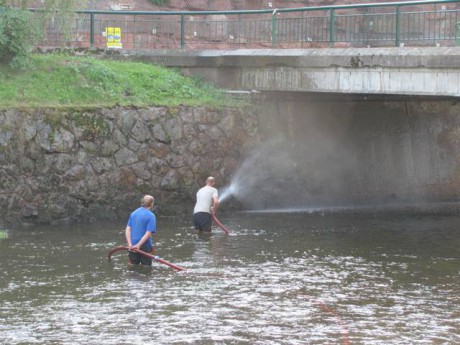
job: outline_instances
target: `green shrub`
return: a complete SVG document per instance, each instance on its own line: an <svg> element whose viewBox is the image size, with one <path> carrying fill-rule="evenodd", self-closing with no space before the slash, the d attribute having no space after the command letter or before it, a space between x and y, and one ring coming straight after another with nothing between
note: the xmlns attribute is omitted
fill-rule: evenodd
<svg viewBox="0 0 460 345"><path fill-rule="evenodd" d="M3 8L0 11L0 62L7 64L16 69L23 69L27 68L30 62L30 54L32 39L33 27L30 23L30 12L25 10Z"/></svg>

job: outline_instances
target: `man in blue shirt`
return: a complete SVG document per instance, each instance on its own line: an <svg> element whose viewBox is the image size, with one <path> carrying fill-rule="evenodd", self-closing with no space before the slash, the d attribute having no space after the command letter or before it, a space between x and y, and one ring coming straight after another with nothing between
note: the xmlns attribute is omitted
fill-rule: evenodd
<svg viewBox="0 0 460 345"><path fill-rule="evenodd" d="M152 251L153 245L151 235L156 233L156 216L151 210L154 204L154 197L150 195L145 195L141 200L141 207L140 207L131 213L126 228L125 233L127 242L130 249L129 254L129 259L131 264L139 264L151 266L153 260L131 250L139 249L150 254Z"/></svg>

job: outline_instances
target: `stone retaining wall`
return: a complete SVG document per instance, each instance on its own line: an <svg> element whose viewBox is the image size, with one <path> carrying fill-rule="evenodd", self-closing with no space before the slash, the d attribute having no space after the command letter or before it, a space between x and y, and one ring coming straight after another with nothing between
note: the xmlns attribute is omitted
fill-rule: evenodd
<svg viewBox="0 0 460 345"><path fill-rule="evenodd" d="M153 194L159 207L156 213L165 214L190 211L196 191L208 175L214 175L221 186L227 183L226 179L232 174L246 149L258 141L256 116L251 110L179 107L175 108L153 107L144 109L130 108L72 110L48 109L15 110L9 109L0 110L0 215L0 225L17 224L43 224L67 221L71 222L126 217L128 212L138 205L140 197L145 193Z"/></svg>

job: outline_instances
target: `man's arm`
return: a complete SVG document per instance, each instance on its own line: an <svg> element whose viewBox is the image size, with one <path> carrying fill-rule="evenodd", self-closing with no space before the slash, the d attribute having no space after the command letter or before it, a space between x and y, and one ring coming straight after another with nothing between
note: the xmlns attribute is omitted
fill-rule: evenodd
<svg viewBox="0 0 460 345"><path fill-rule="evenodd" d="M218 197L219 196L215 195L213 197L213 204L211 208L211 212L214 213L216 212L219 205Z"/></svg>
<svg viewBox="0 0 460 345"><path fill-rule="evenodd" d="M129 226L127 226L125 230L125 235L128 246L129 247L131 248L132 247L131 238L131 227Z"/></svg>
<svg viewBox="0 0 460 345"><path fill-rule="evenodd" d="M135 245L131 247L134 249L140 249L140 248L150 237L152 233L151 231L146 231L146 232L139 242Z"/></svg>

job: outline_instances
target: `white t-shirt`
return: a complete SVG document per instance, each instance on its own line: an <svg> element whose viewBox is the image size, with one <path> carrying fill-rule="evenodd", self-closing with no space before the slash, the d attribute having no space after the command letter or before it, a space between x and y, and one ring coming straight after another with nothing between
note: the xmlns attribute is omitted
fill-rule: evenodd
<svg viewBox="0 0 460 345"><path fill-rule="evenodd" d="M211 207L213 203L213 200L214 196L218 197L218 192L216 188L208 186L204 186L197 192L196 197L196 202L193 213L204 212L211 213Z"/></svg>

